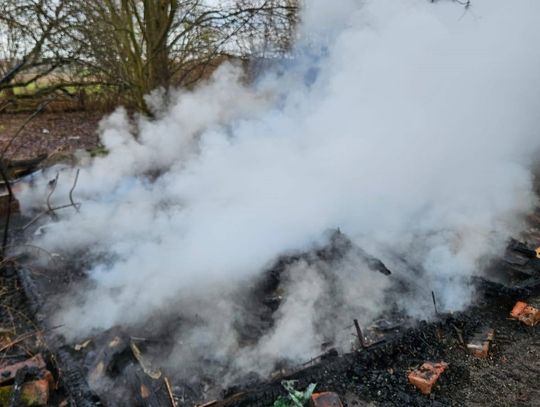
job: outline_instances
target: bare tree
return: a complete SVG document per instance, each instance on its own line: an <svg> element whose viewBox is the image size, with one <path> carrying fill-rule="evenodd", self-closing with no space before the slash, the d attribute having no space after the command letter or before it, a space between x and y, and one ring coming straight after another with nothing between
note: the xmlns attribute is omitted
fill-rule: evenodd
<svg viewBox="0 0 540 407"><path fill-rule="evenodd" d="M144 96L156 88L168 89L171 85L180 86L189 86L208 74L216 64L221 62L225 55L245 56L246 42L268 48L271 41L278 48L285 48L294 26L296 7L291 0L242 0L211 7L201 0L101 0L72 5L80 10L74 36L84 45L81 60L104 82L114 84L132 100L136 108L148 112Z"/></svg>
<svg viewBox="0 0 540 407"><path fill-rule="evenodd" d="M39 83L38 95L56 92L71 93L75 87L93 86L101 92L122 95L122 102L149 114L144 96L161 87L166 93L170 86L182 87L190 86L211 73L226 58L247 58L267 52L274 55L288 49L296 24L296 0L223 0L222 4L209 3L204 0L99 0L84 2L77 0L1 0L0 5L0 73L5 78L0 85L0 95L12 97L15 91ZM55 73L55 81L49 80Z"/></svg>
<svg viewBox="0 0 540 407"><path fill-rule="evenodd" d="M65 1L61 0L21 0L11 1L5 0L0 3L0 76L4 77L0 85L0 91L13 93L15 89L28 87L55 71L71 63L78 50L72 48L72 44L66 31L71 17Z"/></svg>

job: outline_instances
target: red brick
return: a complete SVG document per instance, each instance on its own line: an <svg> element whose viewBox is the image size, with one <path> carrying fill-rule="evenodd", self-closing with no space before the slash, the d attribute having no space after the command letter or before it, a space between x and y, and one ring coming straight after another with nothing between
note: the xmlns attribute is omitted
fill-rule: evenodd
<svg viewBox="0 0 540 407"><path fill-rule="evenodd" d="M324 392L320 393L316 393L312 394L310 401L310 407L343 407L343 406L339 397L336 393L332 392Z"/></svg>
<svg viewBox="0 0 540 407"><path fill-rule="evenodd" d="M29 406L43 406L47 405L49 397L49 381L44 379L28 382L22 384L21 393L20 398L21 396L22 405ZM4 386L0 387L0 406L8 405L9 403L14 386L10 385L11 386Z"/></svg>
<svg viewBox="0 0 540 407"><path fill-rule="evenodd" d="M439 378L442 373L444 372L448 365L444 362L436 363L426 362L418 369L410 372L408 376L409 383L414 385L424 394L430 394L433 387Z"/></svg>
<svg viewBox="0 0 540 407"><path fill-rule="evenodd" d="M515 305L511 312L511 316L516 319L529 326L535 326L540 320L540 310L533 307L522 301L518 301Z"/></svg>
<svg viewBox="0 0 540 407"><path fill-rule="evenodd" d="M494 339L495 331L492 329L488 329L483 332L475 336L467 345L468 350L476 357L482 359L486 359L488 356L491 343Z"/></svg>
<svg viewBox="0 0 540 407"><path fill-rule="evenodd" d="M17 371L25 367L35 367L39 369L46 369L46 364L41 355L38 354L33 357L27 360L9 365L4 367L0 368L0 384L7 382L14 379Z"/></svg>
<svg viewBox="0 0 540 407"><path fill-rule="evenodd" d="M22 391L22 399L29 405L34 405L41 406L47 405L49 397L49 383L47 379L43 379L23 384Z"/></svg>

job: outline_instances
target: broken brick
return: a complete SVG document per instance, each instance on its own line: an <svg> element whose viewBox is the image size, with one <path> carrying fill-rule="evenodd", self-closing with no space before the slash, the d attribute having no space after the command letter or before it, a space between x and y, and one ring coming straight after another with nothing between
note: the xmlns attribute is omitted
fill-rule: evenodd
<svg viewBox="0 0 540 407"><path fill-rule="evenodd" d="M339 397L336 393L332 392L324 392L320 393L315 393L311 395L310 402L310 407L343 407L343 406Z"/></svg>
<svg viewBox="0 0 540 407"><path fill-rule="evenodd" d="M535 326L540 320L540 310L533 307L522 301L518 301L515 305L511 312L511 316L516 319L529 326Z"/></svg>
<svg viewBox="0 0 540 407"><path fill-rule="evenodd" d="M495 331L492 329L486 329L486 330L474 336L472 340L467 344L467 348L471 353L473 355L478 358L484 359L488 357L491 343L494 339Z"/></svg>
<svg viewBox="0 0 540 407"><path fill-rule="evenodd" d="M31 368L46 369L46 364L41 355L38 354L33 357L27 360L9 365L4 367L0 368L0 384L5 383L15 378L16 372L25 367Z"/></svg>
<svg viewBox="0 0 540 407"><path fill-rule="evenodd" d="M140 389L140 393L142 398L145 399L149 398L151 394L150 390L149 389L146 385L142 384L141 383Z"/></svg>
<svg viewBox="0 0 540 407"><path fill-rule="evenodd" d="M448 364L444 362L436 363L429 362L425 362L420 368L410 372L408 376L408 382L412 384L418 388L422 393L427 395L431 393L433 387L441 375L445 370L447 368Z"/></svg>

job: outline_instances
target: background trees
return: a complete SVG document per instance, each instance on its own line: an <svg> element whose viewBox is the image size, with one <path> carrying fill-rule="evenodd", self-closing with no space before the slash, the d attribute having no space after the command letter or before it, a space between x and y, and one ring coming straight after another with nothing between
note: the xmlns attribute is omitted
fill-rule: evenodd
<svg viewBox="0 0 540 407"><path fill-rule="evenodd" d="M166 91L172 86L190 86L208 75L225 59L232 58L243 60L268 55L273 57L287 51L291 43L297 20L297 0L243 0L222 2L198 0L99 0L88 2L73 0L0 0L0 73L6 79L0 84L3 100L29 93L33 96L56 95L61 94L83 100L89 96L113 96L129 106L149 113L143 96L160 87Z"/></svg>

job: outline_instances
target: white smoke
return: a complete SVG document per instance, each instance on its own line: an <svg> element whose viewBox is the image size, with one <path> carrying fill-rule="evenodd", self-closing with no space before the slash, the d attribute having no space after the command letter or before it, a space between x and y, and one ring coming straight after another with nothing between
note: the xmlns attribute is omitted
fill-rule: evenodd
<svg viewBox="0 0 540 407"><path fill-rule="evenodd" d="M372 253L384 259L397 275L414 283L419 291L413 296L394 299L412 316L429 316L430 291L436 291L441 308L457 311L469 304L474 294L462 278L478 272L480 260L500 249L510 234L520 231L522 215L534 205L529 167L539 145L540 105L540 3L536 0L475 0L468 10L451 1L379 0L332 2L317 0L307 6L298 55L282 74L269 74L255 86L243 85L237 68L223 65L211 82L191 92L179 92L160 120L131 123L121 109L102 122L100 136L110 153L82 169L76 196L83 202L80 213L59 212L60 217L35 244L68 254L83 251L104 255L88 272L93 287L68 294L57 317L73 337L120 324L133 325L173 308L185 316L198 315L203 322L188 332L183 331L174 361L180 365L194 355L190 351L199 344L224 357L241 351L233 321L247 311L235 307L235 288L252 282L275 259L289 250L306 250L321 241L324 232L337 226ZM321 269L297 263L283 275L283 289L288 295L276 313L274 327L238 357L238 363L248 365L264 355L267 360L284 357L298 361L312 356L323 337L315 328L319 317L333 314ZM339 285L340 304L350 305L335 322L335 329L355 317L367 322L385 308L381 299L388 280L358 263L356 275L348 265L332 270ZM410 271L388 255L391 251L426 270L421 276L407 276ZM27 208L44 201L44 187L26 191L22 202ZM65 197L61 182L55 196Z"/></svg>

